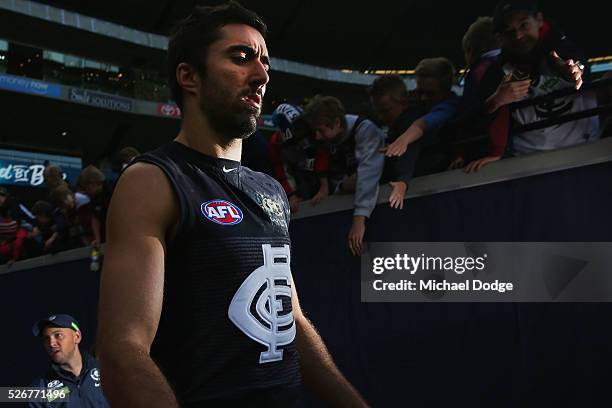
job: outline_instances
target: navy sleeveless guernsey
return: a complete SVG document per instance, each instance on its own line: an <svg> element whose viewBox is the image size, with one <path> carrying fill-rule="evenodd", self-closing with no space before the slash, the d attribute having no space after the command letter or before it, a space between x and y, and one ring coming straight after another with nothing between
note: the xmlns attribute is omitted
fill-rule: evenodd
<svg viewBox="0 0 612 408"><path fill-rule="evenodd" d="M181 405L186 407L211 406L254 406L285 407L294 405L300 384L299 359L295 346L296 328L291 303L290 240L288 231L289 208L285 194L280 184L270 177L241 166L240 162L206 156L176 141L138 157L135 161L153 164L165 173L174 191L180 210L180 219L176 236L167 242L163 305L158 330L151 349L151 355L175 391Z"/></svg>

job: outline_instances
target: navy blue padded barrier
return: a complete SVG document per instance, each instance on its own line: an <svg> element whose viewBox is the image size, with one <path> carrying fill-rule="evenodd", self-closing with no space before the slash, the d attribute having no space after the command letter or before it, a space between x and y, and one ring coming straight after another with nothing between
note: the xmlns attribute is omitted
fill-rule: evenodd
<svg viewBox="0 0 612 408"><path fill-rule="evenodd" d="M360 262L349 254L346 239L352 215L350 210L336 213L295 220L291 225L293 244L293 272L303 309L318 328L340 368L375 407L423 406L483 407L552 406L585 407L610 404L606 385L612 383L612 303L525 304L476 303L360 303ZM368 223L366 239L373 242L417 241L612 241L612 163L606 163L406 200L402 211L392 210L387 204L379 205Z"/></svg>

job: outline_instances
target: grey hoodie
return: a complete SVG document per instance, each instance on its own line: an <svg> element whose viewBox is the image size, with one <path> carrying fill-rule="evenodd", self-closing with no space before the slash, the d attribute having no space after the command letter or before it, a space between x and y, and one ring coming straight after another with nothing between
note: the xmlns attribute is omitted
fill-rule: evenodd
<svg viewBox="0 0 612 408"><path fill-rule="evenodd" d="M377 201L379 188L378 184L384 167L384 154L379 151L384 146L384 135L381 129L369 120L363 120L357 127L355 135L355 157L357 161L357 182L354 200L354 216L363 216L370 217ZM345 116L347 128L346 134L350 134L359 116L348 114Z"/></svg>

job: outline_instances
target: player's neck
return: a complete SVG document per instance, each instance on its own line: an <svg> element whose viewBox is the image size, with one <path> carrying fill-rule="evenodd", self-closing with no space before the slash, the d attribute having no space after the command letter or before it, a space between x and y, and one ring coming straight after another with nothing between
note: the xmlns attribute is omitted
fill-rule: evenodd
<svg viewBox="0 0 612 408"><path fill-rule="evenodd" d="M212 157L228 159L237 161L241 161L242 145L242 139L232 139L229 141L221 135L218 134L210 125L204 116L200 115L184 115L181 126L181 130L175 140L176 141L183 144L192 149Z"/></svg>

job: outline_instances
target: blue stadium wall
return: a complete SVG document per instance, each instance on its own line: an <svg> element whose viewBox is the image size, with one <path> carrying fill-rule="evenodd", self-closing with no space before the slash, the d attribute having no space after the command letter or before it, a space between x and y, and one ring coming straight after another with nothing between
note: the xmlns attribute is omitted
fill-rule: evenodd
<svg viewBox="0 0 612 408"><path fill-rule="evenodd" d="M419 406L490 407L542 406L581 407L609 405L608 385L612 383L612 304L602 303L507 303L360 303L360 261L348 253L346 238L351 220L350 210L293 220L291 227L293 243L292 268L303 309L317 327L341 369L375 407ZM379 205L369 222L366 238L370 241L612 241L612 182L612 162L408 199L403 211L391 210L386 203ZM95 334L99 273L89 271L88 258L67 262L50 264L0 275L0 297L4 335L0 336L0 348L3 352L0 374L0 385L24 385L46 370L46 357L38 340L32 337L30 329L36 319L54 313L69 312L79 319L84 332L84 347L91 347ZM304 406L316 405L307 394Z"/></svg>

